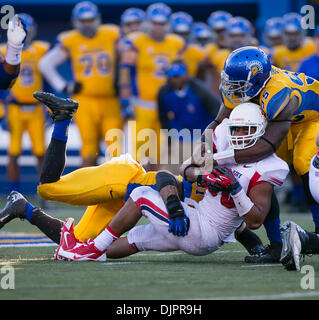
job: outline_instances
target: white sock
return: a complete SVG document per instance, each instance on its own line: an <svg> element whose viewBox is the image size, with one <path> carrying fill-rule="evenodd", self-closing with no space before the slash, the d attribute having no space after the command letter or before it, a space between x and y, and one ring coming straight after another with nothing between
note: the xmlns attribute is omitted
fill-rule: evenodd
<svg viewBox="0 0 319 320"><path fill-rule="evenodd" d="M103 251L107 249L112 243L114 241L118 239L119 237L108 225L94 240L94 244L97 249L101 251Z"/></svg>

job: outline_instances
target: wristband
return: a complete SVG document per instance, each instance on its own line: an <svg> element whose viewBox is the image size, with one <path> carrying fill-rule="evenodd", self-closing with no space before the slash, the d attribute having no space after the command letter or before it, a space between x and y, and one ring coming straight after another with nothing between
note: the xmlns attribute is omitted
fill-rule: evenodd
<svg viewBox="0 0 319 320"><path fill-rule="evenodd" d="M7 48L5 56L5 60L8 64L12 65L16 65L20 64L21 60L21 54L23 46L23 44L19 46L13 45L9 43L7 44Z"/></svg>
<svg viewBox="0 0 319 320"><path fill-rule="evenodd" d="M231 194L231 196L235 204L239 216L241 217L249 212L254 205L254 204L246 194L243 189L242 190L235 194Z"/></svg>
<svg viewBox="0 0 319 320"><path fill-rule="evenodd" d="M240 184L237 184L239 185L235 188L237 189L235 189L230 193L233 195L234 195L242 188Z"/></svg>

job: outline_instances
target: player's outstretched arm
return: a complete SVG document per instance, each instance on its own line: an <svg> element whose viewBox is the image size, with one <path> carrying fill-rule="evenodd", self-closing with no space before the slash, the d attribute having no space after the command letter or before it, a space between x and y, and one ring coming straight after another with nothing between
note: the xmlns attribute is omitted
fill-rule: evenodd
<svg viewBox="0 0 319 320"><path fill-rule="evenodd" d="M0 64L0 89L5 90L11 88L15 81L19 73L20 68L21 56L24 41L27 35L26 27L16 14L9 22L7 34L8 41L7 42L7 48L5 56Z"/></svg>
<svg viewBox="0 0 319 320"><path fill-rule="evenodd" d="M256 144L252 147L246 150L235 150L235 159L236 163L250 163L262 160L275 152L278 148L283 140L286 136L290 128L292 118L294 113L298 107L299 103L298 98L294 97L288 102L288 104L275 119L269 121L267 126L266 131L262 138L258 140Z"/></svg>
<svg viewBox="0 0 319 320"><path fill-rule="evenodd" d="M40 60L38 64L38 67L40 71L49 84L58 92L61 92L70 96L74 94L79 93L82 89L82 83L75 81L66 81L59 73L57 69L63 63L69 58L69 54L65 48L59 45L57 45L44 55Z"/></svg>

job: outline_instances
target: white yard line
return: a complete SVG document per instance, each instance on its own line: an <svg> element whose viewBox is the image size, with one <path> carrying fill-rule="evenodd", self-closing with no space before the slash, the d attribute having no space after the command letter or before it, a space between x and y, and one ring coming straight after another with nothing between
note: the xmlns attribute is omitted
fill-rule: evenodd
<svg viewBox="0 0 319 320"><path fill-rule="evenodd" d="M235 296L219 297L203 298L193 299L196 300L256 300L277 299L287 299L302 298L319 297L319 291L306 291L306 290L302 292L290 292L278 294L261 295L253 296Z"/></svg>

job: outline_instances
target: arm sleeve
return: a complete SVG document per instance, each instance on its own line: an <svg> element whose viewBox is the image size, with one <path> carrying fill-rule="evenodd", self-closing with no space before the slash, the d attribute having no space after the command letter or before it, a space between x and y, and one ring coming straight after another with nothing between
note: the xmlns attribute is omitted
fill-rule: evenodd
<svg viewBox="0 0 319 320"><path fill-rule="evenodd" d="M60 92L64 89L67 83L65 79L57 72L57 67L63 63L68 59L68 53L61 47L56 45L55 47L43 56L39 62L38 67L40 71L48 83L56 90Z"/></svg>

